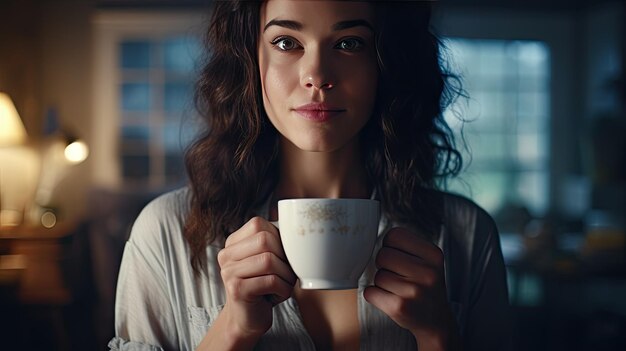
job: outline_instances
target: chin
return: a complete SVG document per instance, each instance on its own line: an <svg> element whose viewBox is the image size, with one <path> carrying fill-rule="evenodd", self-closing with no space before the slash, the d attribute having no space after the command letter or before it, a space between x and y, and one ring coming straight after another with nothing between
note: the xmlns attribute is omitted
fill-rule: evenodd
<svg viewBox="0 0 626 351"><path fill-rule="evenodd" d="M296 146L299 150L308 152L325 153L332 153L340 151L349 148L350 142L343 140L339 141L335 140L333 141L319 141L308 143L300 143L300 145L296 144Z"/></svg>
<svg viewBox="0 0 626 351"><path fill-rule="evenodd" d="M338 147L334 147L331 145L321 144L323 145L317 144L308 144L306 145L296 145L297 148L302 151L309 152L326 153L335 151L339 148Z"/></svg>
<svg viewBox="0 0 626 351"><path fill-rule="evenodd" d="M306 140L306 138L301 138L296 141L290 140L291 143L298 149L302 151L309 152L319 152L323 153L336 151L341 148L341 144L335 141L327 140L320 140L318 139L314 140L310 139Z"/></svg>
<svg viewBox="0 0 626 351"><path fill-rule="evenodd" d="M350 145L356 140L349 130L347 134L345 130L336 127L334 130L327 130L311 129L289 134L283 136L283 140L286 141L298 150L306 152L329 153L335 152L341 150Z"/></svg>

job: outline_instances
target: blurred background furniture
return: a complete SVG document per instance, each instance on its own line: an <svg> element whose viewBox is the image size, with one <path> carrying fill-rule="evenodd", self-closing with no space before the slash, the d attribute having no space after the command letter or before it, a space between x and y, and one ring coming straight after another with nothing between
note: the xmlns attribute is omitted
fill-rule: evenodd
<svg viewBox="0 0 626 351"><path fill-rule="evenodd" d="M151 200L157 196L159 192L142 191L130 189L123 191L114 191L103 189L94 189L89 195L91 207L89 212L91 216L87 221L87 227L90 244L88 251L91 257L93 268L91 276L97 298L94 306L97 322L96 335L97 345L106 345L114 335L114 314L115 290L117 283L117 276L125 244L135 219L145 205Z"/></svg>
<svg viewBox="0 0 626 351"><path fill-rule="evenodd" d="M2 289L6 292L0 302L0 309L4 312L0 318L0 328L5 345L10 349L49 349L58 350L79 349L79 345L85 346L92 341L91 304L94 296L90 291L89 253L85 244L86 234L79 223L67 222L58 224L51 228L27 225L0 227L0 277L11 277L1 281Z"/></svg>

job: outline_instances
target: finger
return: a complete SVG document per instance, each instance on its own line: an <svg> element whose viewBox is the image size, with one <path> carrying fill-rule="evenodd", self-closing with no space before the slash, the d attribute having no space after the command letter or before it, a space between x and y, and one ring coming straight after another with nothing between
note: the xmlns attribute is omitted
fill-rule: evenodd
<svg viewBox="0 0 626 351"><path fill-rule="evenodd" d="M429 284L433 283L436 278L437 271L436 268L427 263L422 259L418 257L410 255L400 250L394 248L384 247L379 250L375 262L379 269L385 269L393 272L415 283Z"/></svg>
<svg viewBox="0 0 626 351"><path fill-rule="evenodd" d="M262 231L257 233L224 248L218 254L218 262L222 265L230 261L236 261L265 252L270 252L276 255L284 261L287 261L280 238L276 235L267 231Z"/></svg>
<svg viewBox="0 0 626 351"><path fill-rule="evenodd" d="M431 242L425 239L421 236L404 228L393 228L387 232L383 241L383 246L391 247L421 258L432 265L437 266L443 266L443 254L439 248Z"/></svg>
<svg viewBox="0 0 626 351"><path fill-rule="evenodd" d="M248 257L240 261L235 261L221 269L221 273L224 280L228 280L234 277L241 279L245 279L268 275L276 275L289 284L294 285L297 279L290 266L273 253L269 252L265 252L252 256Z"/></svg>
<svg viewBox="0 0 626 351"><path fill-rule="evenodd" d="M402 298L394 294L379 287L375 286L369 286L364 290L363 295L364 299L368 302L376 307L392 318L399 313L398 311L402 308L403 304Z"/></svg>
<svg viewBox="0 0 626 351"><path fill-rule="evenodd" d="M392 272L383 269L378 271L375 276L374 281L375 286L395 295L412 300L417 300L422 298L424 291L423 287L421 287Z"/></svg>
<svg viewBox="0 0 626 351"><path fill-rule="evenodd" d="M253 302L258 301L259 297L263 297L267 295L275 295L271 299L272 303L279 303L289 298L293 290L293 285L290 285L281 278L276 275L267 275L244 279L234 279L225 285L229 296L236 300L240 300Z"/></svg>
<svg viewBox="0 0 626 351"><path fill-rule="evenodd" d="M265 231L269 232L277 236L279 235L277 228L264 218L258 216L251 219L243 225L240 229L229 235L226 241L225 246L230 246L253 235L260 232Z"/></svg>

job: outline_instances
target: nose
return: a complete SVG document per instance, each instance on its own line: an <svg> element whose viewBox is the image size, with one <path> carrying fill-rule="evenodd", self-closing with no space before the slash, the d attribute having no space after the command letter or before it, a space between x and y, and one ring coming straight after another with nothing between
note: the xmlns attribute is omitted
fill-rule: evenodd
<svg viewBox="0 0 626 351"><path fill-rule="evenodd" d="M316 83L310 82L306 84L307 89L308 88L313 88L317 90L329 90L333 88L334 86L334 84L329 82L323 83Z"/></svg>
<svg viewBox="0 0 626 351"><path fill-rule="evenodd" d="M331 90L337 85L336 78L333 72L331 59L320 50L312 50L306 54L302 59L303 64L302 68L301 81L302 86L308 89L312 89L318 91L326 90Z"/></svg>

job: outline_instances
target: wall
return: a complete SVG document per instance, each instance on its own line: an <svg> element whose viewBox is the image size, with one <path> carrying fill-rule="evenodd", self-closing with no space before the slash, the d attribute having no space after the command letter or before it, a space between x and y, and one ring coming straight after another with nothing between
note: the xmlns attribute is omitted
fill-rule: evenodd
<svg viewBox="0 0 626 351"><path fill-rule="evenodd" d="M87 145L93 145L91 131L91 52L91 17L94 6L93 1L64 1L45 2L42 8L42 50L43 54L41 79L38 80L42 90L41 96L42 116L51 108L56 109L61 124L86 141ZM52 201L62 210L61 215L72 218L82 215L86 209L86 194L91 183L90 157L84 162L70 169L65 179L60 182Z"/></svg>
<svg viewBox="0 0 626 351"><path fill-rule="evenodd" d="M22 1L0 1L0 91L8 94L13 101L30 137L26 144L12 147L0 148L0 207L2 211L0 218L0 225L20 223L25 215L24 210L30 205L35 192L35 186L39 174L40 164L35 141L40 131L37 119L40 114L40 97L41 88L37 81L41 71L39 63L41 59L41 41L40 10L35 0L26 0Z"/></svg>
<svg viewBox="0 0 626 351"><path fill-rule="evenodd" d="M624 24L626 17L626 5L621 1L590 6L589 11L584 18L585 38L585 80L584 99L585 129L580 138L590 147L583 159L583 173L589 179L591 194L590 204L592 208L610 215L609 221L614 225L626 226L624 215L626 211L626 143L624 136L626 129L626 31ZM589 218L590 223L595 219Z"/></svg>
<svg viewBox="0 0 626 351"><path fill-rule="evenodd" d="M0 76L0 91L5 91L11 96L24 122L31 142L36 145L40 145L45 141L43 137L44 116L51 107L57 109L60 124L85 140L89 144L91 138L90 101L91 74L90 43L90 18L94 5L94 1L64 0L59 1L9 0L0 2ZM70 169L66 178L62 181L53 197L51 204L60 210L60 215L67 218L76 218L84 213L85 205L85 195L90 183L90 163L88 158L87 161Z"/></svg>
<svg viewBox="0 0 626 351"><path fill-rule="evenodd" d="M40 97L41 86L37 83L41 72L40 62L42 57L41 38L41 10L36 0L5 0L0 2L0 91L6 92L12 98L29 134L36 137L39 133L38 120L41 110Z"/></svg>
<svg viewBox="0 0 626 351"><path fill-rule="evenodd" d="M583 24L585 29L584 41L586 45L585 56L585 79L586 83L585 96L585 118L592 118L599 113L609 111L618 111L624 107L618 92L610 87L610 82L619 78L624 79L625 72L624 61L624 47L626 39L624 35L624 25L626 6L619 2L613 2L590 7L589 12L585 15Z"/></svg>

